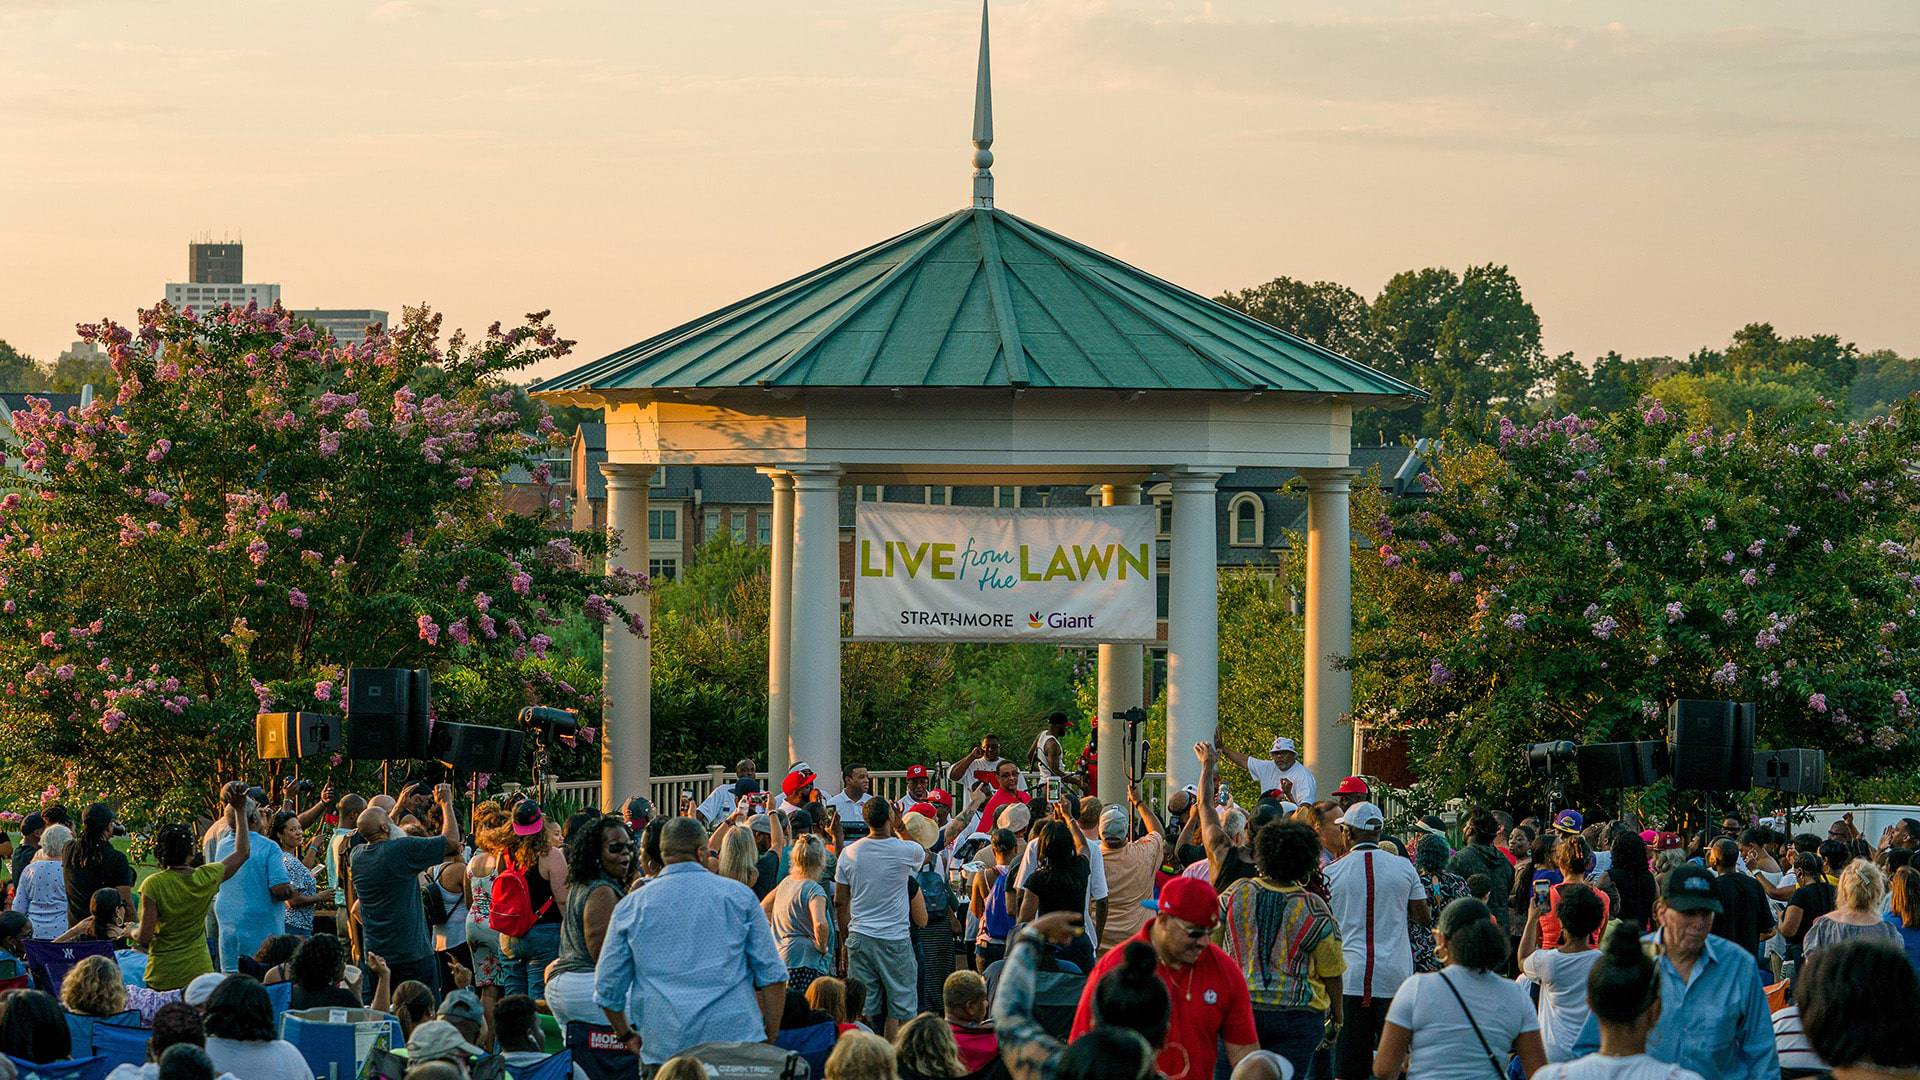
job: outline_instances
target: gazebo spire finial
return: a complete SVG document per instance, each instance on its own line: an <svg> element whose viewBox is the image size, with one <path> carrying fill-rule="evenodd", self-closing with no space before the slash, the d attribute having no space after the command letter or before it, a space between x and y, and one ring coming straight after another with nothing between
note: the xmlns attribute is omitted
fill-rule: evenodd
<svg viewBox="0 0 1920 1080"><path fill-rule="evenodd" d="M974 168L972 205L977 208L992 208L994 204L994 180L990 170L994 159L991 150L993 139L991 83L989 56L988 1L982 0L982 14L972 140L975 151L972 158Z"/></svg>

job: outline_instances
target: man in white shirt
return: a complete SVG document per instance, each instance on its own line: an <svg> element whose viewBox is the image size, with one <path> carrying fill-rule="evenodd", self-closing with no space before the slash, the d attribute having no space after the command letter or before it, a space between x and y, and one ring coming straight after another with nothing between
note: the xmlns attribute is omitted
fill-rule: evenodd
<svg viewBox="0 0 1920 1080"><path fill-rule="evenodd" d="M905 772L905 780L906 792L896 800L896 808L903 813L911 810L914 806L931 801L932 787L931 774L925 765L915 764L909 766Z"/></svg>
<svg viewBox="0 0 1920 1080"><path fill-rule="evenodd" d="M1345 1023L1339 1033L1334 1065L1336 1080L1367 1080L1371 1073L1373 1055L1393 996L1412 973L1410 924L1431 922L1426 890L1411 861L1379 849L1377 842L1384 824L1384 814L1371 802L1359 802L1340 818L1351 843L1348 853L1325 868L1331 908L1338 923L1347 970L1344 979Z"/></svg>
<svg viewBox="0 0 1920 1080"><path fill-rule="evenodd" d="M1314 775L1298 760L1295 741L1283 736L1274 738L1270 750L1270 760L1252 757L1222 746L1216 746L1220 753L1253 775L1261 795L1278 790L1284 800L1298 804L1314 802L1317 790Z"/></svg>
<svg viewBox="0 0 1920 1080"><path fill-rule="evenodd" d="M1065 712L1055 712L1048 719L1046 728L1038 735L1030 754L1032 766L1043 780L1049 778L1065 778L1067 771L1061 740L1071 725L1071 718Z"/></svg>
<svg viewBox="0 0 1920 1080"><path fill-rule="evenodd" d="M963 794L978 783L990 789L996 786L999 766L1005 759L1000 756L999 740L997 735L990 733L982 737L979 745L969 749L968 754L949 768L948 779L950 783L961 785L956 791ZM1026 790L1024 775L1019 775L1017 782L1017 790Z"/></svg>
<svg viewBox="0 0 1920 1080"><path fill-rule="evenodd" d="M834 873L836 918L846 978L862 982L868 990L867 1014L875 1026L884 1019L884 1031L889 1040L916 1011L918 970L910 939L909 880L926 859L926 849L900 832L902 817L888 800L869 800L862 810L869 835L848 845L840 854Z"/></svg>
<svg viewBox="0 0 1920 1080"><path fill-rule="evenodd" d="M742 759L736 766L737 781L717 786L695 810L710 829L732 815L737 801L743 796L760 790L755 763L750 759Z"/></svg>
<svg viewBox="0 0 1920 1080"><path fill-rule="evenodd" d="M835 811L839 818L848 841L857 840L867 835L867 828L863 820L863 808L873 797L869 790L869 770L864 764L850 764L843 769L843 789L825 800L826 805Z"/></svg>

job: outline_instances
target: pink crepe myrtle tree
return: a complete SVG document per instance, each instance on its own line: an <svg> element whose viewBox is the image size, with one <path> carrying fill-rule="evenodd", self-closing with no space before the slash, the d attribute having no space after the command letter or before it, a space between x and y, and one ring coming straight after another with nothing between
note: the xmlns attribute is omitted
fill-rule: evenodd
<svg viewBox="0 0 1920 1080"><path fill-rule="evenodd" d="M116 396L62 412L41 400L14 415L25 479L0 505L0 799L26 801L55 786L70 799L107 795L134 813L178 813L205 805L216 779L253 771L252 718L257 710L340 710L349 667L425 667L435 672L435 715L464 722L507 722L524 703L577 707L598 719L598 672L576 659L538 655L500 626L552 627L646 588L644 577L598 570L606 539L507 510L497 478L555 437L507 380L509 373L568 351L540 312L515 329L442 339L438 315L409 309L398 328L344 346L280 310L223 308L203 315L162 306L142 312L133 328L109 322L81 327L82 338L105 345L120 384ZM608 632L640 632L620 620Z"/></svg>
<svg viewBox="0 0 1920 1080"><path fill-rule="evenodd" d="M1870 422L1849 424L1831 407L1755 417L1734 431L1692 427L1656 400L1602 419L1569 417L1521 426L1502 420L1495 438L1477 442L1449 438L1429 465L1422 496L1399 500L1356 537L1356 592L1375 600L1356 609L1356 714L1410 739L1414 766L1438 794L1528 790L1524 745L1548 739L1599 741L1662 738L1667 704L1682 696L1755 701L1761 747L1810 746L1828 750L1831 778L1843 792L1856 780L1914 769L1919 744L1908 699L1920 677L1920 514L1920 406L1911 401Z"/></svg>

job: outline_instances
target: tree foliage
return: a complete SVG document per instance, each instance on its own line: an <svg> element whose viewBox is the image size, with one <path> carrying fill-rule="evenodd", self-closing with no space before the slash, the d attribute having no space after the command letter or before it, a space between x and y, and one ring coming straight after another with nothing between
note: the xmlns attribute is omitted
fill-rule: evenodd
<svg viewBox="0 0 1920 1080"><path fill-rule="evenodd" d="M349 667L425 667L434 671L436 716L466 722L507 721L522 704L577 706L598 715L592 673L548 655L552 626L577 613L604 622L614 611L608 600L643 587L641 578L584 571L605 539L561 532L503 509L498 474L531 449L503 375L568 349L537 314L519 329L441 340L439 318L415 309L396 333L341 348L274 308L187 315L163 306L142 313L137 329L106 322L81 331L107 347L120 388L83 409L55 412L42 400L14 417L30 479L0 505L0 666L8 686L0 705L0 792L84 798L107 791L137 814L182 813L202 806L219 778L253 772L252 715L266 709L337 709Z"/></svg>
<svg viewBox="0 0 1920 1080"><path fill-rule="evenodd" d="M1641 409L1598 420L1569 417L1520 427L1504 421L1496 445L1450 444L1430 465L1430 495L1397 503L1372 529L1378 549L1361 582L1379 601L1357 612L1355 667L1373 676L1355 708L1366 721L1406 733L1431 785L1441 794L1525 790L1532 784L1517 748L1546 738L1597 741L1659 738L1666 704L1682 696L1757 701L1762 747L1825 747L1840 784L1914 763L1913 678L1920 665L1920 567L1914 547L1920 492L1920 410L1906 405L1864 424L1850 424L1826 408L1769 416L1730 430L1691 425L1650 399Z"/></svg>

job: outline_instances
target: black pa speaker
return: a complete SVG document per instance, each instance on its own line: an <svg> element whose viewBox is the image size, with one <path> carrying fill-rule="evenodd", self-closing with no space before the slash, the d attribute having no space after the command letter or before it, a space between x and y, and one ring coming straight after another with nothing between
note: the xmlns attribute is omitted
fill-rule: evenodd
<svg viewBox="0 0 1920 1080"><path fill-rule="evenodd" d="M1666 744L1653 740L1588 744L1578 746L1576 761L1581 785L1591 788L1632 788L1650 785L1666 774L1668 764Z"/></svg>
<svg viewBox="0 0 1920 1080"><path fill-rule="evenodd" d="M430 676L426 670L394 669L351 669L348 673L347 702L347 756L357 760L388 760L425 759L428 755L428 714L430 702Z"/></svg>
<svg viewBox="0 0 1920 1080"><path fill-rule="evenodd" d="M430 756L457 772L503 774L517 773L524 763L524 732L518 729L484 725L441 723L434 727L431 739Z"/></svg>
<svg viewBox="0 0 1920 1080"><path fill-rule="evenodd" d="M277 712L256 715L256 754L262 761L315 756L334 753L339 748L340 718L334 715L309 712Z"/></svg>
<svg viewBox="0 0 1920 1080"><path fill-rule="evenodd" d="M1755 708L1754 704L1681 698L1669 707L1667 749L1676 790L1743 791L1752 785Z"/></svg>
<svg viewBox="0 0 1920 1080"><path fill-rule="evenodd" d="M1754 757L1752 779L1753 787L1809 796L1824 796L1826 771L1825 752L1818 749L1795 748L1755 753Z"/></svg>

